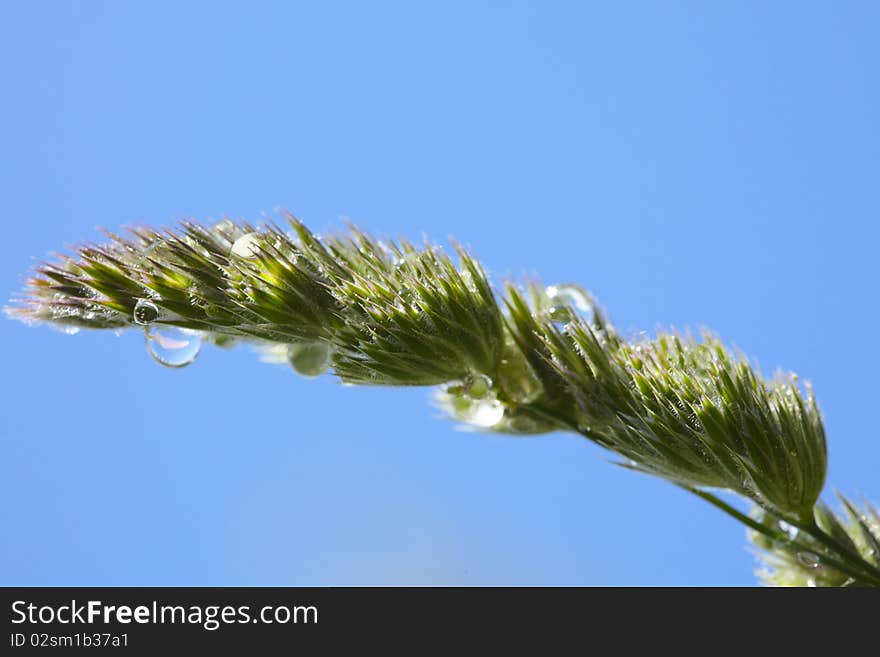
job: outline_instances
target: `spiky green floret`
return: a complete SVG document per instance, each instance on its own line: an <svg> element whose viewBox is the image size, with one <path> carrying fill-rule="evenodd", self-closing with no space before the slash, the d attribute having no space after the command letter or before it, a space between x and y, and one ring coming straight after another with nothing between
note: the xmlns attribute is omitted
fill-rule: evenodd
<svg viewBox="0 0 880 657"><path fill-rule="evenodd" d="M827 587L877 585L876 580L870 579L871 573L851 572L836 563L840 556L840 549L835 549L826 542L820 542L809 534L767 512L757 512L757 517L762 524L777 533L776 539L755 531L750 533L752 541L759 550L758 556L764 564L758 571L758 576L765 584L775 586L810 586ZM838 495L842 508L842 515L836 514L821 501L815 508L815 524L841 548L861 556L865 563L880 569L880 512L867 501L861 508L842 495Z"/></svg>
<svg viewBox="0 0 880 657"><path fill-rule="evenodd" d="M463 249L457 248L458 266L440 249L428 245L421 251L409 242L383 244L352 227L349 236L317 240L301 222L295 222L303 253L326 277L327 285L342 309L339 314L344 326L332 337L338 348L333 362L337 374L346 382L388 385L434 385L476 373L484 373L494 376L499 363L503 341L501 314L486 276L480 265Z"/></svg>
<svg viewBox="0 0 880 657"><path fill-rule="evenodd" d="M533 312L520 293L510 288L511 319L524 352L532 355L533 366L541 371L550 388L558 391L553 412L565 416L580 432L627 459L626 465L690 486L725 488L749 497L784 516L809 517L823 486L826 469L826 445L821 417L809 387L805 398L793 380L764 381L745 359L732 356L717 339L706 333L701 341L674 334L661 334L655 339L631 343L621 340L600 313L591 322L575 317L563 327Z"/></svg>
<svg viewBox="0 0 880 657"><path fill-rule="evenodd" d="M312 261L302 259L289 237L276 227L265 227L251 259L234 255L232 245L242 236L256 233L254 226L224 221L211 228L185 221L177 231L156 231L146 228L133 229L129 238L107 233L111 241L101 245L85 245L78 250L78 260L64 256L58 263L42 265L28 282L29 296L9 312L23 320L97 329L134 326L133 309L142 298L155 303L163 313L156 323L226 335L284 342L328 336L340 323L337 304Z"/></svg>
<svg viewBox="0 0 880 657"><path fill-rule="evenodd" d="M279 343L325 339L335 345L334 368L345 381L393 385L430 385L466 376L470 372L494 373L499 364L503 339L501 314L482 268L460 247L458 268L446 254L433 248L420 251L408 243L386 247L353 228L351 235L319 239L300 222L291 217L295 235L274 226L257 227L225 221L210 228L188 221L177 231L134 230L129 238L110 234L110 243L80 248L78 259L63 257L60 262L41 266L29 283L29 296L10 312L21 319L84 328L120 328L134 325L133 312L138 300L148 299L162 310L156 323L203 331L213 335L251 338ZM243 236L254 236L243 255L235 252L233 245Z"/></svg>

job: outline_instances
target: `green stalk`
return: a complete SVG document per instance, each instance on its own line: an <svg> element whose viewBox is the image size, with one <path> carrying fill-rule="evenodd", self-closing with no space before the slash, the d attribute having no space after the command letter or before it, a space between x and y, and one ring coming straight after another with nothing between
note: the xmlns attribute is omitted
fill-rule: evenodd
<svg viewBox="0 0 880 657"><path fill-rule="evenodd" d="M823 531L814 520L811 523L791 522L792 525L805 532L828 548L835 551L839 554L844 555L855 563L858 563L876 582L880 583L880 569L867 561L863 557L846 546L832 536Z"/></svg>
<svg viewBox="0 0 880 657"><path fill-rule="evenodd" d="M685 486L680 487L703 499L749 528L762 534L774 541L780 541L795 548L800 552L814 553L813 549L782 533L772 531L767 527L744 514L714 495L705 491ZM832 540L821 542L846 559L855 563L847 563L826 555L821 555L821 560L827 564L857 580L864 581L874 586L880 586L880 575L873 567L858 556L853 554ZM807 528L793 522L791 524L805 531L818 540L822 540Z"/></svg>

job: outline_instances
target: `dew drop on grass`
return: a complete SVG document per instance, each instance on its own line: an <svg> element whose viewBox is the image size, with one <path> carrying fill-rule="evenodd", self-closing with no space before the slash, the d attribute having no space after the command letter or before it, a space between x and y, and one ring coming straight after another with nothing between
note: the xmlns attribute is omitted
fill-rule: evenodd
<svg viewBox="0 0 880 657"><path fill-rule="evenodd" d="M468 381L466 388L467 394L474 399L481 399L487 396L490 392L492 388L492 382L491 378L484 374L477 374Z"/></svg>
<svg viewBox="0 0 880 657"><path fill-rule="evenodd" d="M560 305L554 305L547 312L557 329L562 332L565 332L565 328L573 318L571 311L568 307Z"/></svg>
<svg viewBox="0 0 880 657"><path fill-rule="evenodd" d="M546 288L545 293L551 305L547 313L553 321L564 324L573 320L572 309L583 319L589 322L594 320L594 311L593 306L588 296L580 287L573 285L553 285Z"/></svg>
<svg viewBox="0 0 880 657"><path fill-rule="evenodd" d="M139 325L146 326L151 324L158 319L160 315L160 311L157 305L153 302L147 299L139 299L136 303L133 310L133 321Z"/></svg>
<svg viewBox="0 0 880 657"><path fill-rule="evenodd" d="M505 410L503 405L493 394L487 394L481 398L475 398L469 394L455 393L451 404L454 415L457 419L472 425L483 428L489 428L498 424L503 418Z"/></svg>
<svg viewBox="0 0 880 657"><path fill-rule="evenodd" d="M193 362L200 352L202 341L198 333L191 330L168 326L158 327L154 325L148 328L145 333L147 350L151 357L158 363L164 366L174 368L181 368Z"/></svg>
<svg viewBox="0 0 880 657"><path fill-rule="evenodd" d="M326 372L329 368L332 356L332 348L328 343L321 341L317 342L307 342L295 343L289 346L287 355L289 363L298 374L308 377L316 377Z"/></svg>
<svg viewBox="0 0 880 657"><path fill-rule="evenodd" d="M486 428L494 426L502 420L504 413L504 405L498 401L493 391L493 383L490 377L484 374L477 374L469 378L464 385L463 390L467 396L467 402L463 415L468 422L474 425Z"/></svg>
<svg viewBox="0 0 880 657"><path fill-rule="evenodd" d="M820 564L820 560L818 556L810 552L798 552L796 556L799 563L807 568L814 569L818 568Z"/></svg>
<svg viewBox="0 0 880 657"><path fill-rule="evenodd" d="M232 255L246 259L253 259L257 258L260 252L261 237L258 233L252 232L241 236L235 240L231 248Z"/></svg>
<svg viewBox="0 0 880 657"><path fill-rule="evenodd" d="M210 230L217 232L230 232L235 230L235 224L230 219L226 218L221 220L214 223Z"/></svg>
<svg viewBox="0 0 880 657"><path fill-rule="evenodd" d="M443 404L454 418L462 422L481 428L490 428L498 424L504 417L505 407L496 397L491 388L492 384L491 379L483 375L479 375L463 383L454 383L444 388Z"/></svg>
<svg viewBox="0 0 880 657"><path fill-rule="evenodd" d="M500 422L504 415L504 408L503 404L493 397L476 400L472 403L468 412L468 421L477 426L487 428L494 426Z"/></svg>

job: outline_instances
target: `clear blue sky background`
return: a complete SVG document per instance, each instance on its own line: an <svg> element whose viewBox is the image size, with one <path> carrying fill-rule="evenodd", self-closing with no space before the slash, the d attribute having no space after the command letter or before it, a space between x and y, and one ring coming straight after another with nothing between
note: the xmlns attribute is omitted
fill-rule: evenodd
<svg viewBox="0 0 880 657"><path fill-rule="evenodd" d="M880 10L871 2L454 3L82 2L5 2L0 10L0 134L4 240L0 241L0 292L14 297L33 258L130 223L230 216L252 219L286 206L318 230L335 229L348 217L379 235L461 239L484 260L495 280L538 273L545 282L581 281L593 290L623 330L708 326L758 360L765 372L791 368L814 382L830 433L830 484L880 501L880 444L876 428L878 232ZM150 361L137 334L69 336L0 320L2 451L0 459L0 583L133 585L372 584L749 585L754 564L739 526L664 482L612 467L601 450L569 435L516 439L457 432L428 406L428 391L342 388L330 377L311 382L259 361L251 351L206 349L192 367L172 372Z"/></svg>

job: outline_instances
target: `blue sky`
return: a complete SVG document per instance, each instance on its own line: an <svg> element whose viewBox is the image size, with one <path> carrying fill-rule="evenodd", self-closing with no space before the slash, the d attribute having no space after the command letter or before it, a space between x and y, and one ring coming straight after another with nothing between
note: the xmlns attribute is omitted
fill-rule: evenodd
<svg viewBox="0 0 880 657"><path fill-rule="evenodd" d="M813 381L826 421L830 447L829 485L880 501L880 441L870 421L876 408L878 237L880 155L877 4L866 2L747 2L138 3L6 2L0 10L0 126L4 240L0 244L0 293L13 298L33 260L81 240L98 238L96 228L231 216L255 220L284 206L320 231L339 228L349 218L377 235L460 239L480 256L497 282L537 274L547 283L577 281L591 288L623 331L710 327L758 361L765 372L788 368ZM194 365L174 372L150 361L137 334L68 336L3 320L0 325L2 424L0 428L0 584L239 585L375 584L752 585L754 563L739 526L671 485L609 465L609 454L566 434L524 440L456 431L428 405L429 391L342 388L329 376L314 382L261 362L246 348L227 352L206 348Z"/></svg>

